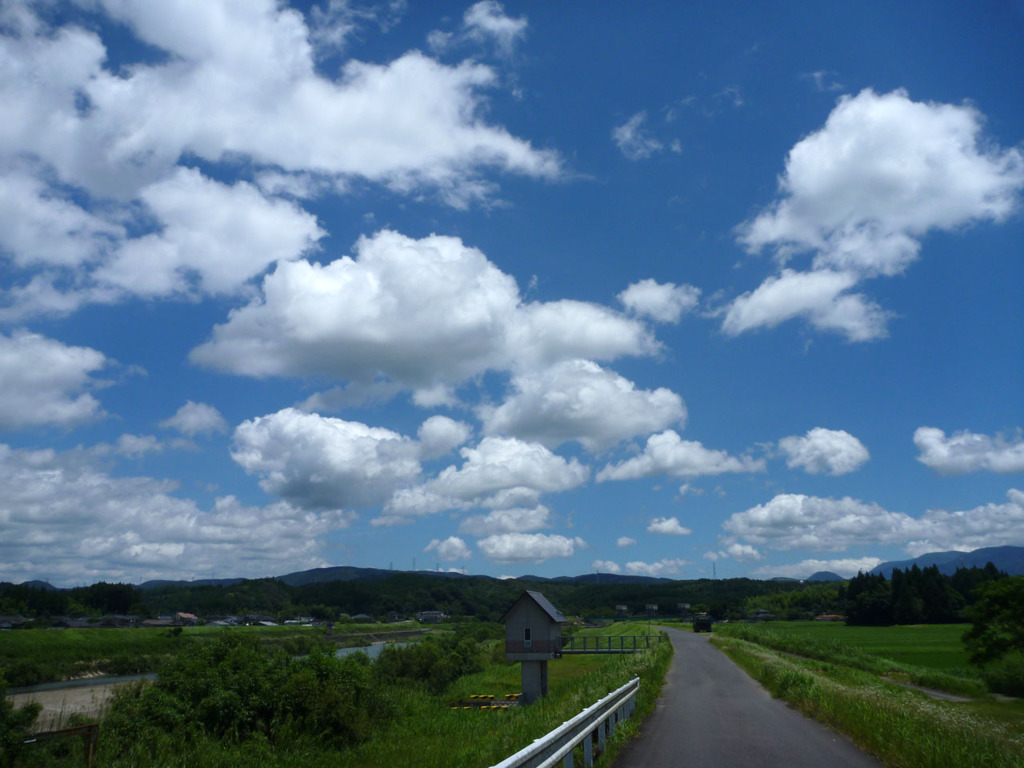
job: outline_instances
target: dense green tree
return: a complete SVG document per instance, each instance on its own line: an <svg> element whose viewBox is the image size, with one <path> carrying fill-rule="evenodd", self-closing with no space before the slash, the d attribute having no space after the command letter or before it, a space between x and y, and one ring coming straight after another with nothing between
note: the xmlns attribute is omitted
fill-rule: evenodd
<svg viewBox="0 0 1024 768"><path fill-rule="evenodd" d="M995 661L1012 652L1020 652L1024 647L1024 576L1014 576L982 584L977 590L979 601L968 611L972 626L964 636L964 642L971 655L972 661L982 664Z"/></svg>

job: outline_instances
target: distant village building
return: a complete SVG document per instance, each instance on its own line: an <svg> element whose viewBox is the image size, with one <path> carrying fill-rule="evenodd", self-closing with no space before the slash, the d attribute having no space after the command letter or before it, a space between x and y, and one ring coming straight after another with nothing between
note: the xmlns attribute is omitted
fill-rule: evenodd
<svg viewBox="0 0 1024 768"><path fill-rule="evenodd" d="M429 610L425 611L421 611L416 614L417 621L421 623L440 623L445 618L445 614L443 612L435 610Z"/></svg>
<svg viewBox="0 0 1024 768"><path fill-rule="evenodd" d="M198 618L195 614L183 612L179 612L174 615L173 623L177 626L195 626L198 622Z"/></svg>

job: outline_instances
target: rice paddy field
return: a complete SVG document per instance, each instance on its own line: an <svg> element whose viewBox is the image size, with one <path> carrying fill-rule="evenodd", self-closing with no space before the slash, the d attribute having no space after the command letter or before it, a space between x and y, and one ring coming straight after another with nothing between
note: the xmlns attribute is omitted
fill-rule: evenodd
<svg viewBox="0 0 1024 768"><path fill-rule="evenodd" d="M965 624L898 626L886 627L847 626L839 622L769 622L762 625L767 629L780 634L808 638L821 643L837 641L877 657L885 658L900 663L925 667L939 671L969 670L971 666L961 640L963 634L970 626Z"/></svg>
<svg viewBox="0 0 1024 768"><path fill-rule="evenodd" d="M966 625L859 627L813 622L776 622L755 625L743 624L717 625L712 642L774 695L804 713L844 733L886 765L904 768L1021 768L1024 764L1024 701L990 696L978 670L970 666L960 640Z"/></svg>

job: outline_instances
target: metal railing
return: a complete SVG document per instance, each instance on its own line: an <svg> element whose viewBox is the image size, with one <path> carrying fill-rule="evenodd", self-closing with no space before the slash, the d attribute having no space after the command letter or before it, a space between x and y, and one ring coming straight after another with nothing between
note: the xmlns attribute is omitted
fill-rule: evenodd
<svg viewBox="0 0 1024 768"><path fill-rule="evenodd" d="M633 635L587 636L583 635L566 637L562 638L561 654L630 653L639 652L650 648L660 642L661 634L656 635Z"/></svg>
<svg viewBox="0 0 1024 768"><path fill-rule="evenodd" d="M573 749L582 743L584 756L584 765L589 768L593 765L595 738L598 752L603 751L606 740L612 736L618 723L630 716L636 708L636 697L640 684L639 678L633 678L629 682L600 700L560 726L492 768L553 768L559 761L563 761L563 768L573 768Z"/></svg>

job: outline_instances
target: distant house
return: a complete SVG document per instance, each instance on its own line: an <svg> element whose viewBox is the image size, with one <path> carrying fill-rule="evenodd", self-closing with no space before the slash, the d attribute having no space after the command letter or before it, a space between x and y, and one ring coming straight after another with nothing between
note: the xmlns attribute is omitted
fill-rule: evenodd
<svg viewBox="0 0 1024 768"><path fill-rule="evenodd" d="M5 615L0 616L0 630L9 630L23 627L27 620L23 616Z"/></svg>
<svg viewBox="0 0 1024 768"><path fill-rule="evenodd" d="M752 612L748 617L748 621L755 622L774 621L776 618L774 614L769 611L763 609L759 609Z"/></svg>
<svg viewBox="0 0 1024 768"><path fill-rule="evenodd" d="M114 614L101 617L99 625L104 628L128 628L136 626L139 622L139 617L135 616Z"/></svg>
<svg viewBox="0 0 1024 768"><path fill-rule="evenodd" d="M174 626L174 621L171 619L161 619L147 619L142 621L141 626L145 628L168 628Z"/></svg>
<svg viewBox="0 0 1024 768"><path fill-rule="evenodd" d="M387 622L392 623L402 621L401 615L396 611L389 611L387 614Z"/></svg>
<svg viewBox="0 0 1024 768"><path fill-rule="evenodd" d="M359 613L352 616L351 618L353 622L371 623L375 620L373 617L367 614L363 613Z"/></svg>
<svg viewBox="0 0 1024 768"><path fill-rule="evenodd" d="M421 623L440 623L445 618L445 614L443 612L434 610L429 610L425 611L421 611L416 614L417 621Z"/></svg>
<svg viewBox="0 0 1024 768"><path fill-rule="evenodd" d="M178 612L174 614L173 623L177 626L195 626L198 622L198 618L195 614L183 612Z"/></svg>
<svg viewBox="0 0 1024 768"><path fill-rule="evenodd" d="M243 616L242 623L247 626L259 625L268 626L275 626L276 624L274 617L266 615L252 614Z"/></svg>
<svg viewBox="0 0 1024 768"><path fill-rule="evenodd" d="M845 616L836 614L823 614L815 617L814 621L831 622L843 622L847 619Z"/></svg>

